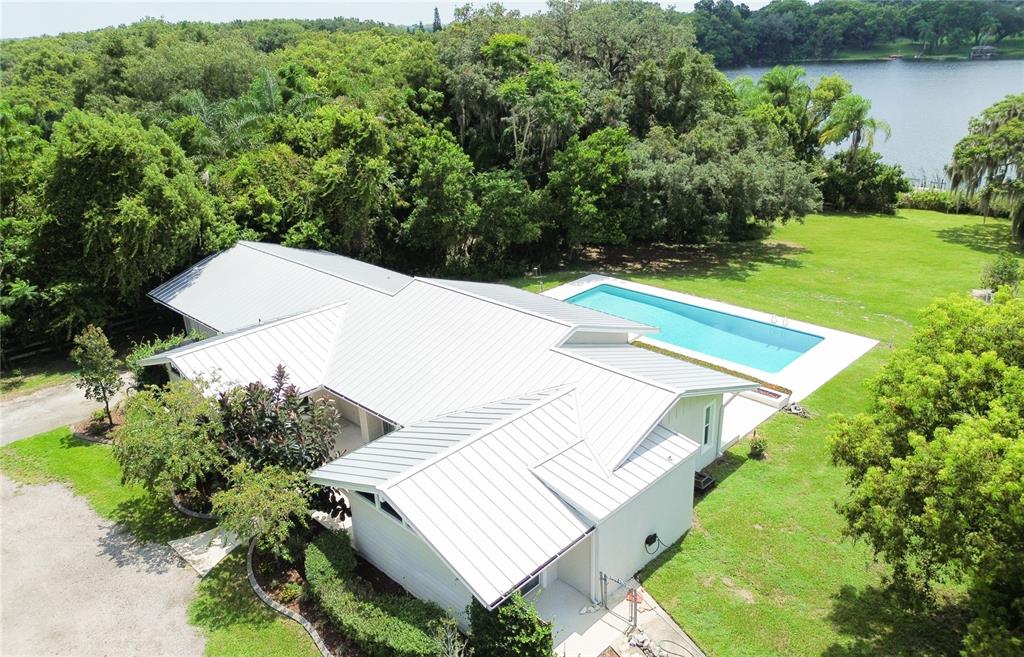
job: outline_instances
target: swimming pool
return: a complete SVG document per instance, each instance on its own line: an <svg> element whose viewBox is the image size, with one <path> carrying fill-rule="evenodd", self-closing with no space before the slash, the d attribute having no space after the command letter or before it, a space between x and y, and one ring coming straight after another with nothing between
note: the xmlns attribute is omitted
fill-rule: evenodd
<svg viewBox="0 0 1024 657"><path fill-rule="evenodd" d="M661 330L656 339L687 349L770 373L778 372L824 339L819 336L768 323L607 284L601 284L567 299L571 303L657 327Z"/></svg>

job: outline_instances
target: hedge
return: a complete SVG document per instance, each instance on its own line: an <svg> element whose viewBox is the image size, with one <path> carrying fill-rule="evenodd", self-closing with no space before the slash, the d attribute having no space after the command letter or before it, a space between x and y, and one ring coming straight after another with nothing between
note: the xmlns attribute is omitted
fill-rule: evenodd
<svg viewBox="0 0 1024 657"><path fill-rule="evenodd" d="M323 612L337 629L366 653L367 657L435 657L438 651L433 629L446 618L445 612L435 604L404 595L378 593L356 574L356 558L346 533L325 532L307 547L305 555L306 578L311 592Z"/></svg>
<svg viewBox="0 0 1024 657"><path fill-rule="evenodd" d="M944 190L930 189L918 189L900 195L897 206L901 208L907 208L929 210L952 214L971 214L984 215L980 200L976 195L966 195ZM988 216L1009 218L1009 205L1002 199L993 199L988 210Z"/></svg>

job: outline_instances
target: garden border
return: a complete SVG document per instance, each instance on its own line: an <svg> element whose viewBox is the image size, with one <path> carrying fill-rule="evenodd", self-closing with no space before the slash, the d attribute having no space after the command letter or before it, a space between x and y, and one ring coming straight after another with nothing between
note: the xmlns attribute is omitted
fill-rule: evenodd
<svg viewBox="0 0 1024 657"><path fill-rule="evenodd" d="M281 605L272 599L262 588L256 579L252 564L252 560L256 544L255 539L250 539L246 560L246 571L248 580L253 590L261 601L276 612L300 624L310 636L323 657L334 657L312 624L302 616Z"/></svg>
<svg viewBox="0 0 1024 657"><path fill-rule="evenodd" d="M217 521L221 520L219 516L204 513L192 510L181 504L176 493L172 492L170 496L171 502L176 510L186 516L203 520Z"/></svg>

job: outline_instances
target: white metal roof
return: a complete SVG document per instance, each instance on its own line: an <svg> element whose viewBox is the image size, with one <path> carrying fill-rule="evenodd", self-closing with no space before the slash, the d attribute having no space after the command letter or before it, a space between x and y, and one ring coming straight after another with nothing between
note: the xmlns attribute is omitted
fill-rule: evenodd
<svg viewBox="0 0 1024 657"><path fill-rule="evenodd" d="M322 250L299 249L268 243L241 241L239 244L331 275L355 284L363 286L388 295L394 295L412 281L412 277L381 267L355 259Z"/></svg>
<svg viewBox="0 0 1024 657"><path fill-rule="evenodd" d="M571 326L594 330L607 330L626 331L636 333L656 333L658 328L545 296L533 293L506 285L468 281L433 279L427 279L434 283L523 311L535 314Z"/></svg>
<svg viewBox="0 0 1024 657"><path fill-rule="evenodd" d="M699 447L695 442L659 423L641 443L625 462L609 477L604 473L585 441L579 441L535 466L532 471L544 482L594 522L600 522L669 471L697 452Z"/></svg>
<svg viewBox="0 0 1024 657"><path fill-rule="evenodd" d="M633 376L639 377L684 395L696 392L707 394L718 392L733 392L754 389L759 385L752 381L665 355L630 344L595 344L587 345L567 344L559 349L566 353Z"/></svg>
<svg viewBox="0 0 1024 657"><path fill-rule="evenodd" d="M532 465L544 456L578 440L574 393L569 390L543 401L529 411L496 428L473 437L421 464L380 489L383 495L462 580L480 601L493 605L540 570L545 564L584 537L592 525L529 471Z"/></svg>
<svg viewBox="0 0 1024 657"><path fill-rule="evenodd" d="M359 489L369 489L382 486L432 457L484 431L493 431L500 422L514 418L539 403L563 392L562 387L503 400L429 419L391 432L319 468L309 476L313 482L336 487Z"/></svg>
<svg viewBox="0 0 1024 657"><path fill-rule="evenodd" d="M213 392L256 381L270 383L278 365L284 365L290 382L303 393L319 387L324 377L324 367L345 311L345 304L334 304L328 307L250 328L220 335L154 355L139 361L144 366L171 363L183 377L191 379L202 378L210 385Z"/></svg>
<svg viewBox="0 0 1024 657"><path fill-rule="evenodd" d="M386 298L381 289L394 289L409 282L409 277L340 256L252 242L240 242L233 247L205 259L151 291L151 298L220 332L227 332L311 310L329 304L365 296ZM394 279L386 278L377 271L389 273Z"/></svg>
<svg viewBox="0 0 1024 657"><path fill-rule="evenodd" d="M658 421L678 396L676 392L596 363L567 355L552 348L566 335L567 328L559 323L467 295L454 293L446 287L417 279L385 304L366 298L352 300L327 368L326 387L397 424L408 426L422 420L535 390L569 384L577 387L584 436L591 441L603 465L610 470L625 458Z"/></svg>

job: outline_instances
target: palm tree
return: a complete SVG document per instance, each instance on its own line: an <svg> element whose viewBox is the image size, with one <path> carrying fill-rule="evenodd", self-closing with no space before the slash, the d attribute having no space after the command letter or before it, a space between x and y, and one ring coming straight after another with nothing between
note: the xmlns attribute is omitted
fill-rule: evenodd
<svg viewBox="0 0 1024 657"><path fill-rule="evenodd" d="M853 156L861 147L871 150L875 142L875 135L880 132L884 135L886 140L891 136L891 128L885 121L869 116L871 101L854 93L843 97L836 102L824 124L820 137L820 142L823 146L829 144L839 144L849 139L850 143L848 153Z"/></svg>

